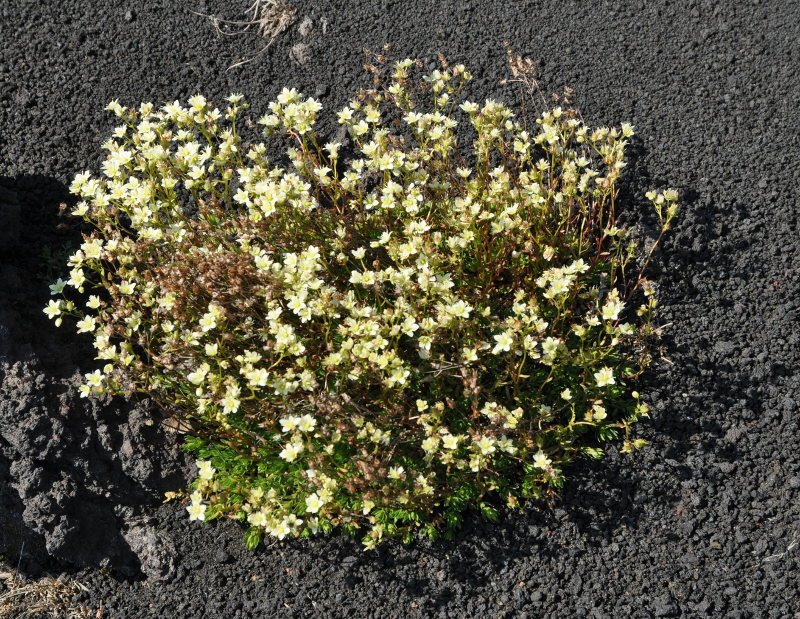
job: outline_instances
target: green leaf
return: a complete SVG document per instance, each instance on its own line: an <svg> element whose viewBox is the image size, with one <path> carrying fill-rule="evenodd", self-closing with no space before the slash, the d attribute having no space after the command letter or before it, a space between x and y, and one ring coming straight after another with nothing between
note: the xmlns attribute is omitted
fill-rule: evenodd
<svg viewBox="0 0 800 619"><path fill-rule="evenodd" d="M593 459L601 459L604 455L603 449L598 448L586 447L581 448L581 453Z"/></svg>
<svg viewBox="0 0 800 619"><path fill-rule="evenodd" d="M499 519L499 514L495 508L485 503L481 503L479 507L482 515L491 522L497 522Z"/></svg>
<svg viewBox="0 0 800 619"><path fill-rule="evenodd" d="M252 529L247 532L245 539L245 545L248 550L255 550L260 544L262 540L262 535L256 530Z"/></svg>

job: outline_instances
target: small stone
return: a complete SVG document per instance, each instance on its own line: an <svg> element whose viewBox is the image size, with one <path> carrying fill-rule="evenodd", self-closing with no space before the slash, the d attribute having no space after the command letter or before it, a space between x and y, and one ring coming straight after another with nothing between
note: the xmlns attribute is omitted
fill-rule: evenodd
<svg viewBox="0 0 800 619"><path fill-rule="evenodd" d="M215 553L214 557L215 561L219 564L224 564L228 563L232 560L232 556L224 550L220 550Z"/></svg>
<svg viewBox="0 0 800 619"><path fill-rule="evenodd" d="M695 611L699 613L706 613L712 608L712 604L708 599L704 599L695 605Z"/></svg>
<svg viewBox="0 0 800 619"><path fill-rule="evenodd" d="M126 21L130 23L136 20L136 15L135 11L131 10L127 10L124 16L125 20Z"/></svg>
<svg viewBox="0 0 800 619"><path fill-rule="evenodd" d="M672 617L680 615L677 605L671 595L665 594L656 599L654 603L654 613L656 617Z"/></svg>
<svg viewBox="0 0 800 619"><path fill-rule="evenodd" d="M139 560L142 573L152 582L168 582L173 580L176 575L177 566L180 555L172 539L166 534L158 531L152 527L142 526L135 526L124 533L124 537L131 549L135 553Z"/></svg>

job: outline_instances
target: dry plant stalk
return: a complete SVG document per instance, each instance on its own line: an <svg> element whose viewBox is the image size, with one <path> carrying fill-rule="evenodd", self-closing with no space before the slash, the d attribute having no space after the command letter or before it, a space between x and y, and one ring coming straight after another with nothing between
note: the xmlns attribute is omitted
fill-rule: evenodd
<svg viewBox="0 0 800 619"><path fill-rule="evenodd" d="M263 38L269 38L267 44L253 56L242 60L229 66L228 70L251 62L267 51L275 41L277 37L292 25L296 20L297 11L294 7L280 0L255 0L245 12L246 20L226 20L215 16L192 11L192 13L210 19L218 33L225 36L237 36L249 31L251 27L256 26L258 34ZM240 29L235 31L223 30L220 25L244 26Z"/></svg>
<svg viewBox="0 0 800 619"><path fill-rule="evenodd" d="M512 83L520 84L520 101L523 113L523 117L527 119L526 100L526 96L533 96L534 93L538 94L544 110L548 108L548 104L538 85L538 79L539 75L534 63L530 58L524 57L516 53L507 40L502 42L506 50L509 68L512 74L512 79L505 79L500 82L501 85L506 85Z"/></svg>

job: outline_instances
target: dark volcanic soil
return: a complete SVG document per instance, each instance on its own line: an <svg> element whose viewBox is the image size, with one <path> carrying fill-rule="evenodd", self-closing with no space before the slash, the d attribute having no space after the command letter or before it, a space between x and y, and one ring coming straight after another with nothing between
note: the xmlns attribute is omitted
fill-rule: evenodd
<svg viewBox="0 0 800 619"><path fill-rule="evenodd" d="M259 59L228 72L226 67L264 46L254 33L221 38L210 21L189 11L241 18L250 0L178 2L151 0L6 0L0 4L0 384L0 553L28 573L64 569L88 586L82 602L106 617L731 617L800 618L800 366L798 202L800 182L800 8L795 1L679 2L431 0L292 1L298 18ZM506 517L498 526L473 521L454 542L390 544L368 554L344 536L280 543L247 553L238 523L191 524L179 505L158 506L164 490L180 486L188 473L173 436L161 430L146 403L88 402L76 397L76 373L94 369L86 345L70 329L54 330L41 313L55 271L44 247L56 253L79 240L79 229L56 214L73 174L99 165L100 145L116 123L102 108L114 97L129 105L183 99L198 91L215 100L242 91L259 114L285 84L319 97L332 115L365 80L362 49L393 43L396 55L434 59L438 52L467 65L475 76L470 96L512 98L498 83L508 75L502 40L537 62L544 93L574 87L574 102L590 125L632 122L638 130L628 189L638 196L651 187L677 187L685 208L652 273L659 285L665 329L663 360L653 366L642 390L653 405L652 420L640 430L652 444L632 459L613 455L599 464L578 464L555 511L534 509ZM322 129L336 131L329 116Z"/></svg>

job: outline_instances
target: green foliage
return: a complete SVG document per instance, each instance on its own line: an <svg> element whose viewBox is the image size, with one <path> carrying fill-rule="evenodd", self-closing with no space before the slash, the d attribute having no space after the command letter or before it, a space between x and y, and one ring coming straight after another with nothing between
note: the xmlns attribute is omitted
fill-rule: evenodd
<svg viewBox="0 0 800 619"><path fill-rule="evenodd" d="M103 367L88 375L81 394L143 391L158 398L191 426L186 446L198 458L198 476L187 508L192 519L237 518L249 523L245 544L252 549L264 539L329 532L335 527L362 536L368 548L389 537L453 535L468 508L496 521L498 500L513 507L563 486L565 468L576 456L601 457L599 442L625 437L624 451L643 444L629 439L630 427L648 408L626 385L649 363L646 344L656 303L651 285L634 266L640 252L616 220L617 187L632 127L589 129L573 109L544 112L531 129L500 102L458 103L469 74L462 65L415 79L413 61L396 63L388 85L362 93L337 116L350 134L355 155L344 157L340 143L320 143L313 127L321 105L286 88L259 121L266 133L289 139L288 169L267 161L265 144L245 144L238 131L248 106L233 94L224 113L197 94L188 103L126 110L116 101L109 106L123 122L104 146L109 153L100 178L79 173L70 189L83 199L73 212L96 228L70 260L70 280L51 287L56 297L44 311L59 322L65 313L76 318L79 332L91 333ZM666 231L677 211L677 193L649 194ZM64 296L65 287L91 292L85 311ZM464 154L459 138L473 138ZM458 116L468 122L457 135Z"/></svg>
<svg viewBox="0 0 800 619"><path fill-rule="evenodd" d="M40 256L40 278L48 283L53 281L65 272L65 264L70 256L75 252L75 248L69 241L58 247L46 245L42 248Z"/></svg>

